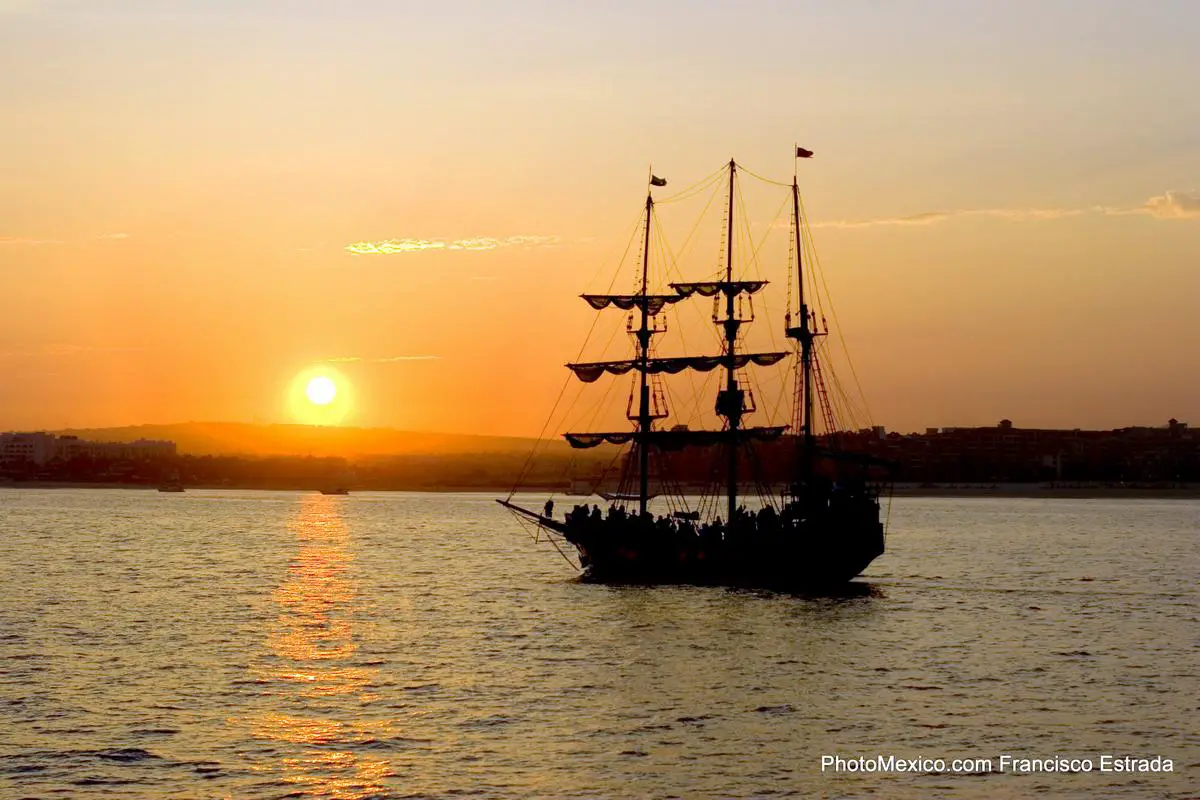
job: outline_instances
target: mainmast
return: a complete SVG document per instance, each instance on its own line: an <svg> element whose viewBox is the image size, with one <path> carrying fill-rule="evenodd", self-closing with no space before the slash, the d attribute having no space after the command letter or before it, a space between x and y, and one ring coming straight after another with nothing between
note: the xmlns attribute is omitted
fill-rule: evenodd
<svg viewBox="0 0 1200 800"><path fill-rule="evenodd" d="M736 315L733 285L733 243L734 231L736 163L732 158L729 163L729 187L725 283L726 307L726 317L723 322L725 333L725 362L726 378L725 389L718 393L716 412L728 420L728 461L727 474L728 522L732 522L737 507L739 436L738 432L744 408L743 394L738 388L736 374L736 340L740 322Z"/></svg>
<svg viewBox="0 0 1200 800"><path fill-rule="evenodd" d="M653 419L651 415L647 367L649 359L649 346L652 332L649 326L649 305L646 299L648 286L649 251L653 205L652 195L648 190L645 209L646 214L642 274L640 293L640 327L637 332L639 348L638 352L640 384L637 445L639 458L639 513L645 514L647 510L648 495L649 437Z"/></svg>

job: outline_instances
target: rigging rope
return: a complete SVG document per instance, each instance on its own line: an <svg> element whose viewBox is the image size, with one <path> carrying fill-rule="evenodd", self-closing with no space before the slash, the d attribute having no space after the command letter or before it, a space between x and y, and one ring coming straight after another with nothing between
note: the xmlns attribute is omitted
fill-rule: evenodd
<svg viewBox="0 0 1200 800"><path fill-rule="evenodd" d="M793 274L796 256L796 246L795 227L790 227L788 234L788 248L786 295L786 311L785 322L790 325L793 307L792 303L793 279ZM789 214L793 226L798 225L794 211ZM803 279L802 273L799 278Z"/></svg>
<svg viewBox="0 0 1200 800"><path fill-rule="evenodd" d="M716 201L729 165L725 164L715 172L675 194L654 203L649 221L642 214L632 231L606 291L610 292L627 265L630 251L645 225L653 225L653 253L645 267L648 289L656 263L669 284L673 274L686 281L687 277L681 274L681 260L689 254L698 240L696 235ZM838 338L865 408L865 397L838 321L801 198L798 198L800 213L792 216L799 231L799 242L789 233L787 272L788 276L785 292L787 313L792 313L792 274L794 265L799 272L797 286L804 282L806 301L812 304L809 311L820 312L823 322L826 304L838 330ZM773 232L791 198L786 196L759 241L755 242L740 177L735 172L733 188L741 209L732 208L732 198L725 207L725 217L722 224L717 280L723 279L726 257L732 248L740 265L737 276L762 277L760 253ZM814 347L813 368L821 415L830 433L839 427L836 410L844 410L851 421L855 420L855 404L835 372L831 371L827 380ZM674 253L654 206L688 200L710 190L710 194L678 253ZM717 372L705 375L697 392L697 377L689 370L688 375L692 390L692 405L685 409L667 381L655 385L668 407L688 412L674 417L689 424L703 415L701 400ZM531 471L534 459L551 441L541 439L562 409L567 386L574 376L568 375L556 399L550 414L520 472L516 483L508 495L510 501ZM717 479L725 458L720 448L714 448L708 485L702 490L698 508L706 511L708 519L719 513L718 501L724 498ZM670 454L653 451L652 459L657 470L660 490L667 494L666 502L669 509L676 509L675 493L682 497L682 486L670 473ZM619 449L603 470L600 480L604 481L618 463L622 466L621 487L625 486L637 476L630 456L635 449ZM764 497L763 468L759 453L748 442L745 448L760 503L774 505L775 496ZM768 412L772 422L776 422L785 397L793 394L785 377L773 407ZM674 319L686 351L685 326L680 318L685 313L671 305L666 307L663 320ZM745 388L767 400L768 395L752 370L744 374ZM589 415L592 424L602 414L617 382L609 382L603 397ZM601 317L596 314L575 360L580 360L596 332ZM739 164L739 171L765 183L790 189L792 184L765 178ZM707 324L698 302L693 307L703 324L720 343L724 341L716 329ZM580 391L562 414L562 422L572 415L584 393L581 385ZM606 352L624 325L617 324L605 345ZM580 460L573 454L563 472L570 472ZM771 305L764 296L761 300L765 316L770 317ZM777 342L774 328L767 326L773 350ZM750 319L754 316L754 297L748 297ZM726 241L732 227L737 237L732 243ZM634 294L641 292L638 269ZM678 488L677 492L667 491L671 484ZM640 385L640 378L635 375L634 386ZM745 309L739 296L738 310ZM733 264L729 264L729 272L734 275ZM730 214L735 215L731 225ZM681 507L687 509L686 500Z"/></svg>
<svg viewBox="0 0 1200 800"><path fill-rule="evenodd" d="M673 252L661 224L656 227L666 254L666 275L670 283L671 273L675 272L678 281L683 282L688 280L676 266L692 246L696 232L707 216L719 192L714 189L696 221L686 237L678 255ZM714 338L714 343L718 343L717 333L709 324L700 310L699 302L681 304L689 306L700 321L702 329L708 330ZM669 307L670 314L675 318L681 341L686 351L686 340L683 333L686 326L677 305ZM694 403L698 400L695 387L695 376L688 370L689 381L693 389Z"/></svg>
<svg viewBox="0 0 1200 800"><path fill-rule="evenodd" d="M521 483L526 477L531 466L543 441L543 437L553 420L567 388L574 376L568 373L548 416L531 450L518 474L517 478L506 499L510 501L520 487ZM607 288L606 293L610 292L619 275L641 225L635 224ZM580 360L595 329L600 317L598 312L594 317L592 323L576 357L576 361ZM601 267L597 267L592 279L600 272ZM575 407L573 402L571 408Z"/></svg>
<svg viewBox="0 0 1200 800"><path fill-rule="evenodd" d="M831 297L829 297L830 315L834 320L838 335L838 339L842 346L845 357L850 369L863 406L869 422L871 418L870 410L859 379L851 358L842 333L842 328L837 318ZM820 262L819 256L816 255L814 247L813 257L827 296L829 291ZM803 199L801 196L799 200L806 230L811 240L811 231L807 223L807 213L804 207Z"/></svg>
<svg viewBox="0 0 1200 800"><path fill-rule="evenodd" d="M690 186L683 189L678 192L663 199L654 201L657 204L664 204L682 201L700 193L706 187L709 182L715 181L720 178L728 167L728 164L723 164L720 168Z"/></svg>
<svg viewBox="0 0 1200 800"><path fill-rule="evenodd" d="M773 185L791 188L791 183L782 182L767 178L756 173L747 168L742 164L738 163L739 170L765 183Z"/></svg>

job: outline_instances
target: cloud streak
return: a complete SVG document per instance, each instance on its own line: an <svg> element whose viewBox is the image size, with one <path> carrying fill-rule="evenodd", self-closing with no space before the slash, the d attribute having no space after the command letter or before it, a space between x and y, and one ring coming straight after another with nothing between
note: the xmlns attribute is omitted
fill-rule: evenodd
<svg viewBox="0 0 1200 800"><path fill-rule="evenodd" d="M17 246L21 245L28 246L53 245L64 244L64 240L54 239L44 239L16 236L0 236L0 246L10 245ZM119 241L131 238L130 233L120 232L111 232L98 235L95 239L101 241Z"/></svg>
<svg viewBox="0 0 1200 800"><path fill-rule="evenodd" d="M337 357L325 359L325 363L369 363L373 364L396 363L416 361L438 360L442 357L435 355L401 355L386 357L368 358L356 356Z"/></svg>
<svg viewBox="0 0 1200 800"><path fill-rule="evenodd" d="M345 246L345 250L356 255L390 255L440 251L481 252L513 247L541 247L557 245L561 240L556 236L526 235L516 235L503 238L484 237L451 240L437 239L398 238L376 241L361 241Z"/></svg>
<svg viewBox="0 0 1200 800"><path fill-rule="evenodd" d="M809 224L814 228L857 228L883 226L916 227L933 225L964 218L988 218L1014 222L1029 222L1046 221L1095 214L1112 216L1145 215L1165 220L1200 219L1200 192L1169 190L1162 195L1150 198L1142 205L1130 207L1109 207L1097 206L1082 208L1016 208L964 209L924 212L910 215L869 219L817 221Z"/></svg>
<svg viewBox="0 0 1200 800"><path fill-rule="evenodd" d="M1200 219L1200 192L1193 190L1189 191L1167 190L1164 195L1150 198L1139 210L1161 219Z"/></svg>
<svg viewBox="0 0 1200 800"><path fill-rule="evenodd" d="M87 354L108 353L147 352L147 347L106 347L64 343L57 343L28 348L20 348L0 351L0 358L23 358L64 357Z"/></svg>
<svg viewBox="0 0 1200 800"><path fill-rule="evenodd" d="M1031 208L1029 209L961 209L945 211L933 211L903 216L857 220L836 220L809 223L812 228L856 228L880 226L928 226L960 218L990 218L1016 222L1052 220L1083 215L1095 209Z"/></svg>
<svg viewBox="0 0 1200 800"><path fill-rule="evenodd" d="M22 237L0 236L0 246L11 245L20 245L33 246L55 244L59 244L58 240L37 239Z"/></svg>

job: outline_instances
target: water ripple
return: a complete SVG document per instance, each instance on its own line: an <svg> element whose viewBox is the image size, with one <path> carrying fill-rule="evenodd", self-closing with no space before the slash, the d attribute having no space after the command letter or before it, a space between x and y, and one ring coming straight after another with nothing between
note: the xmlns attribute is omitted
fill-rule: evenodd
<svg viewBox="0 0 1200 800"><path fill-rule="evenodd" d="M384 494L335 497L297 493L0 490L0 691L0 773L15 797L234 798L841 797L1189 797L1200 739L1185 720L1196 715L1200 503L1185 501L1101 501L898 498L892 508L889 551L856 586L834 598L693 587L602 587L574 581L557 555L524 539L486 496ZM1015 775L980 769L958 775L821 773L820 756L891 754L899 757L1164 755L1175 759L1177 773Z"/></svg>

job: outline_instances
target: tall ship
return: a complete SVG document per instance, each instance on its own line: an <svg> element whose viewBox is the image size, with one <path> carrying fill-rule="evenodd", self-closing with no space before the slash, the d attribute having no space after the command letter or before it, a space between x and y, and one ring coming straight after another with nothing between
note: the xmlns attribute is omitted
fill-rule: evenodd
<svg viewBox="0 0 1200 800"><path fill-rule="evenodd" d="M565 556L574 549L584 580L608 583L693 583L804 590L838 587L859 575L886 547L880 500L890 489L892 464L838 447L848 397L828 363L827 299L799 190L798 171L789 185L759 177L731 159L716 174L659 203L711 186L725 206L717 268L705 280L652 280L652 248L669 273L679 268L658 237L655 191L667 182L651 174L640 225L640 264L632 292L580 295L599 314L616 309L626 312L631 351L626 359L568 362L573 378L586 384L634 373L625 411L628 428L564 433L565 441L574 449L622 448L613 461L617 491L601 493L606 505L579 505L556 515L552 497L540 507L519 494L520 486L499 502L539 536L544 533ZM785 312L767 323L782 324L783 346L772 350L750 347L746 336L755 318L755 301L767 286L746 218L740 217L741 173L789 190L790 214ZM711 297L715 341L710 352L661 354L655 341L669 330L668 314ZM692 414L708 424L697 428L672 418L672 407L683 406L666 378L686 375L704 409ZM778 381L777 419L757 420L770 410L755 371L789 369ZM813 152L796 147L796 165Z"/></svg>

